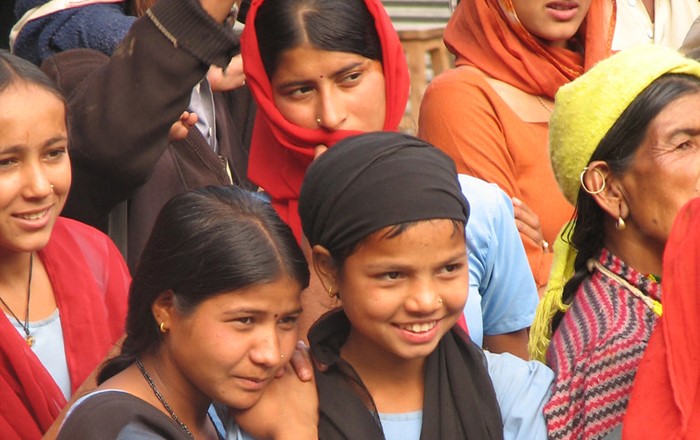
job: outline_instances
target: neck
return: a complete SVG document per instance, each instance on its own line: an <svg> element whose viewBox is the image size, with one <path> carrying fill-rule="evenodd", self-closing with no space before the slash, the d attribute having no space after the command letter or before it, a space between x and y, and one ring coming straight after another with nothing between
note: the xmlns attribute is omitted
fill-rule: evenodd
<svg viewBox="0 0 700 440"><path fill-rule="evenodd" d="M6 299L11 296L15 296L25 298L26 294L29 270L30 252L15 252L11 253L5 252L0 252L0 296Z"/></svg>
<svg viewBox="0 0 700 440"><path fill-rule="evenodd" d="M352 365L371 395L379 412L396 413L414 411L422 409L423 402L425 357L417 359L406 359L400 358L367 341L352 330L341 350L341 356Z"/></svg>
<svg viewBox="0 0 700 440"><path fill-rule="evenodd" d="M615 229L613 220L605 224L605 246L628 265L638 271L644 274L650 274L661 275L662 271L662 260L665 243L659 243L652 238L639 233L629 221L626 230L619 231Z"/></svg>
<svg viewBox="0 0 700 440"><path fill-rule="evenodd" d="M652 23L656 20L654 20L655 10L655 0L642 0L642 2L645 7L650 19Z"/></svg>
<svg viewBox="0 0 700 440"><path fill-rule="evenodd" d="M194 387L190 381L186 379L173 363L171 358L162 353L155 355L144 355L141 360L146 371L153 381L156 388L160 393L163 399L177 416L188 428L194 434L195 438L206 438L205 432L210 432L211 424L207 412L212 400ZM169 417L173 417L152 391L149 401L156 407Z"/></svg>

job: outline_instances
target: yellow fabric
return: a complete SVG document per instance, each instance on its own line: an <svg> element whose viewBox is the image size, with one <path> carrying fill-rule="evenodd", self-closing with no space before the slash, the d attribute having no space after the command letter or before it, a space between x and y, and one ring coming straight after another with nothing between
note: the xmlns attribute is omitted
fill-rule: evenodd
<svg viewBox="0 0 700 440"><path fill-rule="evenodd" d="M667 73L687 73L700 77L700 63L684 57L674 50L660 46L644 45L624 50L599 63L579 78L561 87L555 96L555 108L550 120L549 133L550 156L556 178L566 198L575 206L579 185L579 176L599 143L621 114L636 97L642 91L656 79Z"/></svg>
<svg viewBox="0 0 700 440"><path fill-rule="evenodd" d="M574 222L569 222L562 229L553 246L554 256L548 284L544 296L538 305L535 317L530 330L530 337L528 346L530 359L545 362L546 351L552 337L551 320L558 311L564 312L570 307L562 302L562 293L564 285L574 274L574 263L577 253L565 237L574 226Z"/></svg>

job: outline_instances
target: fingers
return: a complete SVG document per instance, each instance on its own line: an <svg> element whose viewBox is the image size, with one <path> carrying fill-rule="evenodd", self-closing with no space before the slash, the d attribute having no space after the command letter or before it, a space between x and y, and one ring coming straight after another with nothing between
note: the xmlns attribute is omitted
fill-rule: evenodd
<svg viewBox="0 0 700 440"><path fill-rule="evenodd" d="M227 67L223 69L217 66L211 66L207 74L207 78L213 91L229 91L240 87L245 84L245 75L243 71L243 64L241 55L236 55L231 60Z"/></svg>
<svg viewBox="0 0 700 440"><path fill-rule="evenodd" d="M328 150L328 148L326 145L320 144L314 148L314 160L315 160Z"/></svg>
<svg viewBox="0 0 700 440"><path fill-rule="evenodd" d="M198 117L195 113L184 111L177 122L173 123L169 131L169 138L168 136L170 142L178 141L186 138L188 134L190 129L195 126L198 121Z"/></svg>
<svg viewBox="0 0 700 440"><path fill-rule="evenodd" d="M299 340L289 363L301 381L307 382L313 379L313 367L309 353L309 349L303 341Z"/></svg>

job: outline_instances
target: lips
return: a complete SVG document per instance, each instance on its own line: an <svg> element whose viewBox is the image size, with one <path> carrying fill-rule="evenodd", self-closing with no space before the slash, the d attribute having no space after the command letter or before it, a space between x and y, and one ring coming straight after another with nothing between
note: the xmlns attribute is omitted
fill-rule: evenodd
<svg viewBox="0 0 700 440"><path fill-rule="evenodd" d="M19 214L15 214L14 216L21 219L31 221L35 221L40 219L47 215L49 211L49 209L48 208L43 210L35 212Z"/></svg>
<svg viewBox="0 0 700 440"><path fill-rule="evenodd" d="M552 1L554 2L547 3L546 6L548 12L555 20L560 21L568 21L574 18L577 14L579 9L579 5L577 2L569 1Z"/></svg>

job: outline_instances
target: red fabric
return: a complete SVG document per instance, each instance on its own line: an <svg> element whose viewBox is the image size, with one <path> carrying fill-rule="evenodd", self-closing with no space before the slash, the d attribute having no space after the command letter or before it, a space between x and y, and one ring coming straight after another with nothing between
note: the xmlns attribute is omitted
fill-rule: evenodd
<svg viewBox="0 0 700 440"><path fill-rule="evenodd" d="M247 23L241 38L241 49L247 83L258 105L258 109L251 143L248 174L250 180L261 187L271 196L273 205L280 216L292 229L297 239L301 244L302 230L297 210L299 192L306 170L312 161L315 147L322 144L330 147L340 140L358 132L346 131L328 132L321 129L306 129L293 125L282 116L275 106L270 82L265 72L260 55L254 24L257 11L264 0L253 0L246 19ZM404 53L397 34L380 0L365 0L365 4L375 20L377 31L382 45L383 67L386 85L386 112L384 131L396 131L404 113L409 91L409 75Z"/></svg>
<svg viewBox="0 0 700 440"><path fill-rule="evenodd" d="M476 67L491 77L509 84L529 94L553 97L560 86L569 82L609 55L614 28L614 7L606 4L601 0L593 0L588 13L579 33L579 38L585 45L585 57L568 49L546 46L526 30L516 18L512 0L460 1L445 31L444 40L449 50L456 55L456 66L469 65Z"/></svg>
<svg viewBox="0 0 700 440"><path fill-rule="evenodd" d="M661 439L700 439L700 321L697 317L700 313L700 199L696 198L684 207L677 216L664 252L663 288L663 314L653 333L637 373L623 426L623 440Z"/></svg>
<svg viewBox="0 0 700 440"><path fill-rule="evenodd" d="M116 248L106 236L87 226L69 219L59 218L54 227L50 241L38 254L48 273L59 310L72 392L76 390L99 364L114 343L123 333L127 307L128 289L130 278L124 261ZM50 375L9 320L0 317L0 411L0 431L3 439L40 439L53 422L66 403L64 396Z"/></svg>

